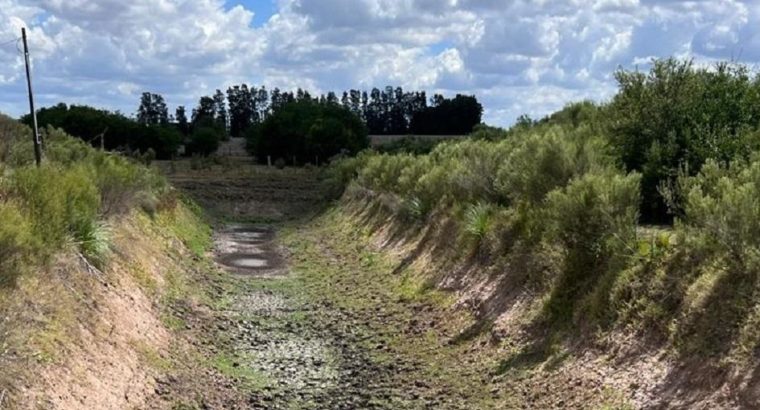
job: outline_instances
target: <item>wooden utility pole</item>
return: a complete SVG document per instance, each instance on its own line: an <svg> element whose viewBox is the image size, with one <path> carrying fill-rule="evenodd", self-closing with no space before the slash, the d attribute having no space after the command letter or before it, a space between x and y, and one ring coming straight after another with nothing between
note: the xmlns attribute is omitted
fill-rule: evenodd
<svg viewBox="0 0 760 410"><path fill-rule="evenodd" d="M34 106L30 65L29 51L27 42L26 29L22 27L22 37L23 41L26 71L28 91L30 110L33 126L33 137L36 165L40 166L42 157L41 146L41 141L39 133L36 112Z"/></svg>

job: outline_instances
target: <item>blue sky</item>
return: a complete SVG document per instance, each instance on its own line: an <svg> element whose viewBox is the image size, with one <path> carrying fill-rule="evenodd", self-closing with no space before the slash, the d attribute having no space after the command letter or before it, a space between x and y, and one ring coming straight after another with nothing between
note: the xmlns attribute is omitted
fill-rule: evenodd
<svg viewBox="0 0 760 410"><path fill-rule="evenodd" d="M225 8L229 9L237 5L241 5L254 13L254 17L252 27L261 27L267 22L272 15L276 14L277 10L277 6L275 1L265 0L246 0L242 1L225 1Z"/></svg>
<svg viewBox="0 0 760 410"><path fill-rule="evenodd" d="M38 105L49 105L61 102L87 104L133 114L143 91L163 94L172 109L178 105L194 106L199 97L241 82L284 89L305 88L315 93L392 85L453 95L457 93L476 94L485 106L485 121L497 125L509 125L523 112L537 118L581 98L603 101L612 97L616 88L612 74L616 68L645 67L652 58L676 57L692 58L699 64L710 64L718 60L734 59L756 67L760 57L760 1L724 0L541 0L101 0L0 0L0 111L17 117L26 111L23 61L12 42L23 25L29 27Z"/></svg>

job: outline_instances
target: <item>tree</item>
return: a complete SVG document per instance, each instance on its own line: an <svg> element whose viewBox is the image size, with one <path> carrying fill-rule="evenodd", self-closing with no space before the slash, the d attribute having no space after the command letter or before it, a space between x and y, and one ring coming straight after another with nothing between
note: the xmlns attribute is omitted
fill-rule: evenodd
<svg viewBox="0 0 760 410"><path fill-rule="evenodd" d="M258 127L253 127L248 134L248 147L261 161L268 156L275 158L290 159L295 156L297 160L304 162L313 162L318 158L322 161L342 152L356 153L369 145L366 128L360 118L338 104L326 103L322 104L309 100L304 100L286 104L271 115Z"/></svg>
<svg viewBox="0 0 760 410"><path fill-rule="evenodd" d="M474 96L457 95L454 99L447 99L437 94L433 99L433 106L424 109L416 113L413 118L411 124L411 129L413 133L421 135L465 135L471 133L476 125L481 124L483 110L482 106Z"/></svg>
<svg viewBox="0 0 760 410"><path fill-rule="evenodd" d="M216 128L222 131L222 136L225 140L227 138L229 126L228 125L228 114L226 109L225 98L224 94L218 88L215 93L213 98L214 102L214 119L216 124Z"/></svg>
<svg viewBox="0 0 760 410"><path fill-rule="evenodd" d="M194 130L190 138L190 141L187 147L189 154L207 156L215 152L218 148L221 140L219 134L218 129L210 127L200 127Z"/></svg>
<svg viewBox="0 0 760 410"><path fill-rule="evenodd" d="M71 135L79 138L95 146L100 146L100 135L102 135L105 149L110 150L146 152L153 149L159 159L167 159L172 157L176 152L182 138L176 128L168 125L147 125L128 118L117 112L112 112L87 106L68 105L61 103L55 106L40 109L37 115L38 123L42 126L50 125L62 129ZM21 119L27 124L31 124L31 117L27 115Z"/></svg>
<svg viewBox="0 0 760 410"><path fill-rule="evenodd" d="M161 95L144 92L141 97L140 105L137 111L137 122L145 125L165 125L169 123L168 110L164 99Z"/></svg>
<svg viewBox="0 0 760 410"><path fill-rule="evenodd" d="M262 86L257 93L253 93L255 100L255 106L258 113L258 121L254 121L254 123L258 123L265 120L269 113L271 112L272 108L270 104L270 98L269 93L266 88Z"/></svg>
<svg viewBox="0 0 760 410"><path fill-rule="evenodd" d="M186 110L184 106L178 106L175 112L175 120L177 124L177 127L181 134L185 136L189 134L189 125L188 120L186 114Z"/></svg>
<svg viewBox="0 0 760 410"><path fill-rule="evenodd" d="M200 127L215 127L216 125L215 119L216 111L216 107L214 99L207 96L205 96L200 98L198 106L193 110L192 117L192 125L193 129Z"/></svg>
<svg viewBox="0 0 760 410"><path fill-rule="evenodd" d="M241 137L246 130L251 126L254 118L254 100L246 84L241 84L243 85L231 87L227 90L227 96L229 107L229 115L230 135L233 137Z"/></svg>
<svg viewBox="0 0 760 410"><path fill-rule="evenodd" d="M760 82L750 77L748 68L742 65L726 63L717 64L714 68L695 68L690 60L667 59L654 61L648 73L620 70L615 74L619 90L604 114L614 147L628 170L642 172L642 220L649 222L668 222L667 207L660 193L662 186L675 178L682 169L694 175L709 158L725 164L737 158L746 158L758 145L755 133L760 117Z"/></svg>

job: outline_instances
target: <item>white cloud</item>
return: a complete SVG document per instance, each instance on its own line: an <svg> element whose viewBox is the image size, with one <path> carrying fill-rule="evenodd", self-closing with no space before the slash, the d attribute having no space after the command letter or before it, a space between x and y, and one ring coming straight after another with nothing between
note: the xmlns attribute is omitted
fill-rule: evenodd
<svg viewBox="0 0 760 410"><path fill-rule="evenodd" d="M572 100L584 98L602 100L610 97L616 88L610 74L617 66L632 67L653 57L692 56L703 62L731 58L751 62L760 57L760 4L754 1L580 0L555 1L509 0L277 0L277 12L258 28L252 25L254 14L243 6L229 6L222 0L0 0L0 110L17 116L25 111L23 62L13 41L22 26L29 26L39 103L52 104L62 100L133 112L142 90L163 93L171 105L193 105L199 96L241 81L288 89L302 86L315 92L394 85L447 93L472 93L478 95L486 107L486 121L507 126L521 113L541 116Z"/></svg>

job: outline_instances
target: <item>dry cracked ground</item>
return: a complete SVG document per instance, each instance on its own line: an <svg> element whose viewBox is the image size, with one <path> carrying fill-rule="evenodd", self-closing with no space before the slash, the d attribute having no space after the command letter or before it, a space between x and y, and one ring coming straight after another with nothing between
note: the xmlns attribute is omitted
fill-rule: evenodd
<svg viewBox="0 0 760 410"><path fill-rule="evenodd" d="M195 170L187 168L170 171L170 179L205 208L216 224L214 259L234 283L218 295L221 300L211 333L215 349L225 353L216 367L230 376L236 386L229 386L245 399L228 400L224 407L280 409L349 409L494 408L508 403L499 390L492 388L492 376L480 366L485 359L467 353L468 346L450 344L457 319L438 315L435 298L404 297L403 275L388 276L397 266L365 245L366 233L342 220L337 210L328 208L316 171L305 169L271 169L242 164L226 164Z"/></svg>

